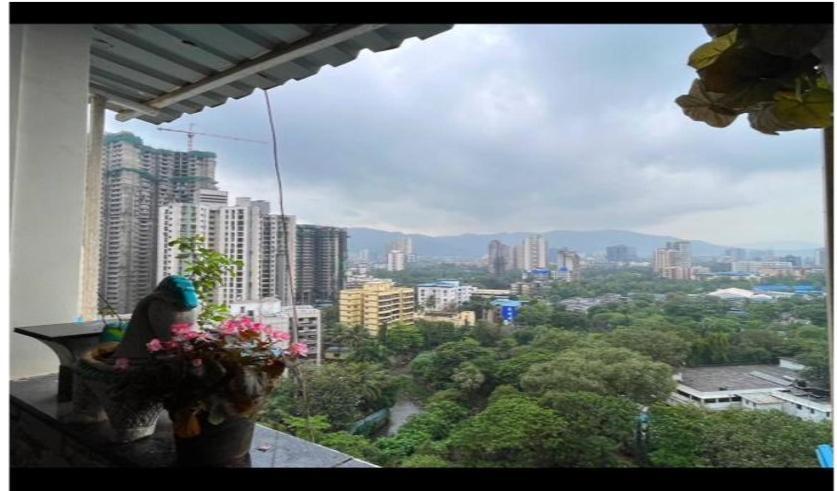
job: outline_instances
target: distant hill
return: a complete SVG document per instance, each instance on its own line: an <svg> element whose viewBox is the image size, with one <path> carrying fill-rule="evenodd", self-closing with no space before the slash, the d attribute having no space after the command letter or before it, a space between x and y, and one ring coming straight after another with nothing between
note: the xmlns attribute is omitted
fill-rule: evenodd
<svg viewBox="0 0 837 491"><path fill-rule="evenodd" d="M368 248L372 254L383 254L390 242L405 235L412 238L415 251L419 256L432 257L446 257L479 258L486 255L489 242L493 240L499 240L508 245L519 244L530 233L525 232L486 234L466 234L451 236L432 236L417 234L409 234L366 228L348 228L350 253ZM565 247L589 254L605 251L606 246L621 244L636 248L639 257L650 257L654 249L665 246L666 241L679 240L675 237L644 234L635 232L615 230L585 231L566 231L556 230L540 234L546 237L549 248L558 248ZM721 255L727 247L702 241L692 241L692 254L698 256Z"/></svg>

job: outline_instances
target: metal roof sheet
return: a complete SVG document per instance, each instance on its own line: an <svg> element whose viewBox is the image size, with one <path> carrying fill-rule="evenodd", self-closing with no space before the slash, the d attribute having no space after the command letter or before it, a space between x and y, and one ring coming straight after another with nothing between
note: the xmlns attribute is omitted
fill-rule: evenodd
<svg viewBox="0 0 837 491"><path fill-rule="evenodd" d="M229 98L238 99L251 94L256 88L267 89L282 85L290 80L300 80L314 75L325 65L338 66L356 59L361 50L367 49L376 52L397 48L408 38L416 37L422 40L452 28L452 24L399 24L369 25L367 31L358 26L327 24L96 24L91 45L90 78L91 91L109 97L108 109L122 112L126 118L132 113L114 101L121 99L158 108L158 115L136 114L137 118L156 124L173 121L185 113L194 113L224 104ZM308 44L312 47L276 65L161 107L153 100L194 84L206 81L273 53L280 54ZM358 32L339 42L315 44L319 40L341 34Z"/></svg>

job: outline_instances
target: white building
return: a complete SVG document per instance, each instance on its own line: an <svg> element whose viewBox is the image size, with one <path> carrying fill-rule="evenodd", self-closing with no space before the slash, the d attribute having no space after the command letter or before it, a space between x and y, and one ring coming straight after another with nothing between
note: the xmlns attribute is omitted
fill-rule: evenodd
<svg viewBox="0 0 837 491"><path fill-rule="evenodd" d="M792 270L793 266L791 262L785 261L735 261L731 263L732 267L732 272L749 273L759 274L767 270Z"/></svg>
<svg viewBox="0 0 837 491"><path fill-rule="evenodd" d="M477 289L469 285L462 285L459 281L447 280L441 280L431 283L419 284L416 288L416 298L418 307L430 312L454 311L464 303L470 300L471 296Z"/></svg>
<svg viewBox="0 0 837 491"><path fill-rule="evenodd" d="M799 370L805 367L797 362L792 361L781 365L759 365L707 366L684 369L674 377L678 383L676 388L667 401L672 404L688 404L712 410L721 410L735 408L750 410L778 410L809 421L821 421L831 419L831 405L828 398L819 394L816 390L800 388L796 381L799 376Z"/></svg>
<svg viewBox="0 0 837 491"><path fill-rule="evenodd" d="M538 268L547 268L548 263L547 258L547 250L548 252L547 242L543 236L539 235L531 235L524 240L522 250L522 269L527 271Z"/></svg>
<svg viewBox="0 0 837 491"><path fill-rule="evenodd" d="M400 250L391 250L387 255L387 271L401 271L405 269L406 257L405 253Z"/></svg>
<svg viewBox="0 0 837 491"><path fill-rule="evenodd" d="M265 299L243 302L230 303L231 314L236 315L247 315L256 321L291 334L291 320L296 312L298 341L306 344L308 348L307 360L313 361L319 365L322 361L322 334L321 315L319 310L310 305L284 306L278 299ZM289 343L284 343L284 347L287 347Z"/></svg>
<svg viewBox="0 0 837 491"><path fill-rule="evenodd" d="M769 301L773 300L773 297L763 294L759 294L749 290L738 288L729 288L725 289L719 289L706 295L728 300L741 300L745 299L755 301Z"/></svg>
<svg viewBox="0 0 837 491"><path fill-rule="evenodd" d="M282 216L269 214L269 204L264 201L253 201L248 198L237 198L235 206L224 206L226 192L215 191L211 193L201 193L199 204L171 204L160 208L157 247L157 282L172 274L184 274L185 260L178 259L179 249L168 245L170 241L185 236L200 235L205 237L209 247L233 259L242 261L243 266L230 273L224 275L222 286L215 292L214 302L227 304L255 298L278 298L290 304L290 287L295 269L296 255L296 224L294 216L285 216L286 227L282 227ZM283 235L287 229L290 267L286 263Z"/></svg>

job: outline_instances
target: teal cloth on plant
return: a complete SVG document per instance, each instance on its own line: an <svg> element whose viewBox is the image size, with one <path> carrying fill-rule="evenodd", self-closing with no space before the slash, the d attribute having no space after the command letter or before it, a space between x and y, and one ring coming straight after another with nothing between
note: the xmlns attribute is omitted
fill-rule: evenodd
<svg viewBox="0 0 837 491"><path fill-rule="evenodd" d="M190 310L195 308L200 304L195 287L192 281L185 277L176 275L166 277L160 284L159 287L178 299L184 310Z"/></svg>
<svg viewBox="0 0 837 491"><path fill-rule="evenodd" d="M100 342L121 342L129 325L125 322L117 321L108 321L100 336Z"/></svg>

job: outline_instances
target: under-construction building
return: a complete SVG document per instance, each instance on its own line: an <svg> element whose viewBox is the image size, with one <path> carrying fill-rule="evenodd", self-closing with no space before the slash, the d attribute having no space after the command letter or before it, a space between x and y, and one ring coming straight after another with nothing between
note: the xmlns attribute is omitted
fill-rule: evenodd
<svg viewBox="0 0 837 491"><path fill-rule="evenodd" d="M345 271L348 257L347 246L347 233L345 229L333 227L310 225L298 225L296 229L296 302L302 304L327 304L337 302L340 290L344 288L345 280Z"/></svg>
<svg viewBox="0 0 837 491"><path fill-rule="evenodd" d="M103 147L103 161L101 239L99 290L102 297L120 313L130 313L137 302L156 286L159 211L161 207L174 203L198 204L201 189L216 190L215 173L215 153L197 151L185 152L157 149L144 145L142 139L128 132L106 135Z"/></svg>

